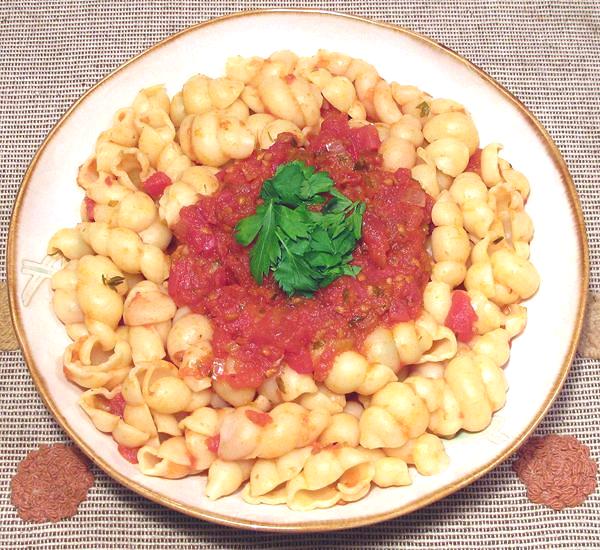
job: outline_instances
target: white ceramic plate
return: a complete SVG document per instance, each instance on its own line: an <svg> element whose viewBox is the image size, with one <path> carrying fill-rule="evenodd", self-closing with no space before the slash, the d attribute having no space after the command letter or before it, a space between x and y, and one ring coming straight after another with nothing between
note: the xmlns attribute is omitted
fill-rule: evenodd
<svg viewBox="0 0 600 550"><path fill-rule="evenodd" d="M338 14L310 11L279 10L236 15L195 26L161 43L126 64L86 93L54 128L32 161L17 199L9 236L9 281L14 323L34 380L49 409L77 444L102 468L126 486L151 499L191 515L234 526L276 530L329 530L366 524L404 514L432 502L468 484L509 456L542 418L564 381L575 349L584 310L588 275L587 250L580 207L566 166L546 132L516 99L480 70L447 49L423 37L398 28ZM463 103L472 113L483 143L496 142L504 144L503 157L528 176L532 190L527 209L536 225L531 257L542 277L541 289L529 303L528 329L515 341L506 373L510 387L507 404L495 417L490 427L480 434L461 434L446 445L452 463L444 473L431 477L417 477L409 488L374 489L365 500L343 506L300 513L281 506L250 506L234 495L211 503L203 494L204 476L174 481L146 477L119 455L112 439L96 430L76 403L81 392L62 375L61 357L68 340L64 330L51 311L49 283L45 279L27 307L22 299L38 276L30 273L47 268L26 263L44 259L47 240L58 228L77 224L82 191L75 184L77 168L92 151L97 135L109 126L114 110L130 104L139 89L162 82L173 95L191 75L200 72L215 76L223 74L225 58L235 54L267 56L277 49L289 49L306 56L320 48L338 51L373 62L384 78L418 86L436 97L448 97Z"/></svg>

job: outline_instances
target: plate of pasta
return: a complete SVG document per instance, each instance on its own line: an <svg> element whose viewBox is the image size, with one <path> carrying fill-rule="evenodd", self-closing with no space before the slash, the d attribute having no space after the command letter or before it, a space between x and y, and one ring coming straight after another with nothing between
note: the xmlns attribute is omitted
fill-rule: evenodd
<svg viewBox="0 0 600 550"><path fill-rule="evenodd" d="M33 378L48 408L83 451L118 481L150 499L196 517L238 527L273 530L329 530L363 525L408 513L467 485L504 460L527 438L550 406L566 377L581 328L588 277L587 247L578 198L564 162L545 130L521 104L490 77L453 52L413 32L351 16L311 10L274 10L233 15L194 26L149 49L98 83L73 106L50 133L28 169L16 203L9 236L9 283L13 321Z"/></svg>

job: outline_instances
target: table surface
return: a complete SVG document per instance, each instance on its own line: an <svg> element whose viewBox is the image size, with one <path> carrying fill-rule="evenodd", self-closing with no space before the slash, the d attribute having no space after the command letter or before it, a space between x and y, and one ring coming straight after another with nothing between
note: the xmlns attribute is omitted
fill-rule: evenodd
<svg viewBox="0 0 600 550"><path fill-rule="evenodd" d="M418 512L374 526L330 534L286 535L237 531L190 518L156 505L123 488L95 467L96 484L74 518L55 524L23 524L9 501L9 483L19 461L41 443L67 442L67 438L44 407L30 379L20 352L5 352L0 357L0 446L3 462L0 474L0 548L190 548L288 548L310 546L321 548L430 547L475 548L600 548L600 495L597 491L581 507L557 512L529 502L508 461L467 488ZM524 102L546 127L566 159L581 198L590 244L592 290L600 291L600 180L598 162L600 155L600 53L599 49L600 3L593 0L539 1L500 1L378 0L315 2L300 0L294 6L334 9L405 26L440 41L480 66ZM29 161L54 123L83 92L113 69L161 39L192 24L236 11L287 5L283 2L156 0L104 1L2 0L0 10L0 279L5 278L5 242L14 198ZM536 433L573 434L592 448L592 454L598 461L600 446L597 424L600 414L599 362L577 356L562 392Z"/></svg>

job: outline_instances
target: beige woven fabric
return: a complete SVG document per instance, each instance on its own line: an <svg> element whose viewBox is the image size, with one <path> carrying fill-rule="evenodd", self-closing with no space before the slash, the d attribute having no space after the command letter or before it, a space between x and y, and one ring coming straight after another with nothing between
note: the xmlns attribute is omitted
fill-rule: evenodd
<svg viewBox="0 0 600 550"><path fill-rule="evenodd" d="M8 300L7 286L5 282L0 282L0 352L14 350L18 349L19 347L11 322L10 315L10 310Z"/></svg>
<svg viewBox="0 0 600 550"><path fill-rule="evenodd" d="M556 512L530 503L508 462L464 490L414 514L374 526L338 533L294 536L240 532L192 519L142 499L95 469L97 481L76 517L57 524L23 525L8 501L8 484L19 460L36 445L67 440L41 402L18 351L0 355L0 548L294 548L299 547L330 548L600 548L600 494L594 494L580 508ZM598 165L600 146L599 82L600 64L599 37L600 13L598 0L527 1L341 0L320 3L298 0L296 6L326 7L403 25L439 40L476 63L518 96L543 122L563 152L581 196L590 239L592 267L591 290L600 291L600 180ZM281 2L162 0L63 0L1 0L0 7L0 274L4 271L6 237L10 212L20 180L38 144L69 105L102 76L155 42L195 22L243 9L285 4ZM577 357L563 391L536 433L573 434L590 446L597 461L600 453L600 439L597 426L600 415L600 362Z"/></svg>
<svg viewBox="0 0 600 550"><path fill-rule="evenodd" d="M600 293L590 293L588 300L586 315L579 344L578 351L581 356L594 359L600 359Z"/></svg>

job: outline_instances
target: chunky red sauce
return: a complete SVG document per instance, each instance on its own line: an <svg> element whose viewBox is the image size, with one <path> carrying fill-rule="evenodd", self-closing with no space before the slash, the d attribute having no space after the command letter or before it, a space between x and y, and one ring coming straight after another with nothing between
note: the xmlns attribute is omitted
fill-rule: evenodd
<svg viewBox="0 0 600 550"><path fill-rule="evenodd" d="M306 147L298 147L290 135L283 135L269 150L256 152L249 159L234 162L217 174L222 186L217 193L181 210L181 219L174 229L179 245L173 257L169 281L169 292L177 304L207 315L214 324L213 357L191 374L199 376L212 375L226 380L235 387L258 387L267 376L275 374L284 362L300 373L312 373L317 380L324 379L335 355L345 349L360 349L365 337L377 326L415 319L421 313L423 291L430 275L430 258L425 248L433 201L410 176L410 171L401 169L394 174L383 170L377 150L380 143L375 127L349 128L346 116L335 111L327 111L319 135L311 136ZM252 278L249 267L249 250L236 243L233 230L239 220L254 213L262 183L273 175L277 165L298 159L329 173L337 188L353 200L363 200L367 207L363 219L363 236L354 253L353 263L362 267L357 278L342 277L310 298L287 298L270 276L261 287Z"/></svg>

